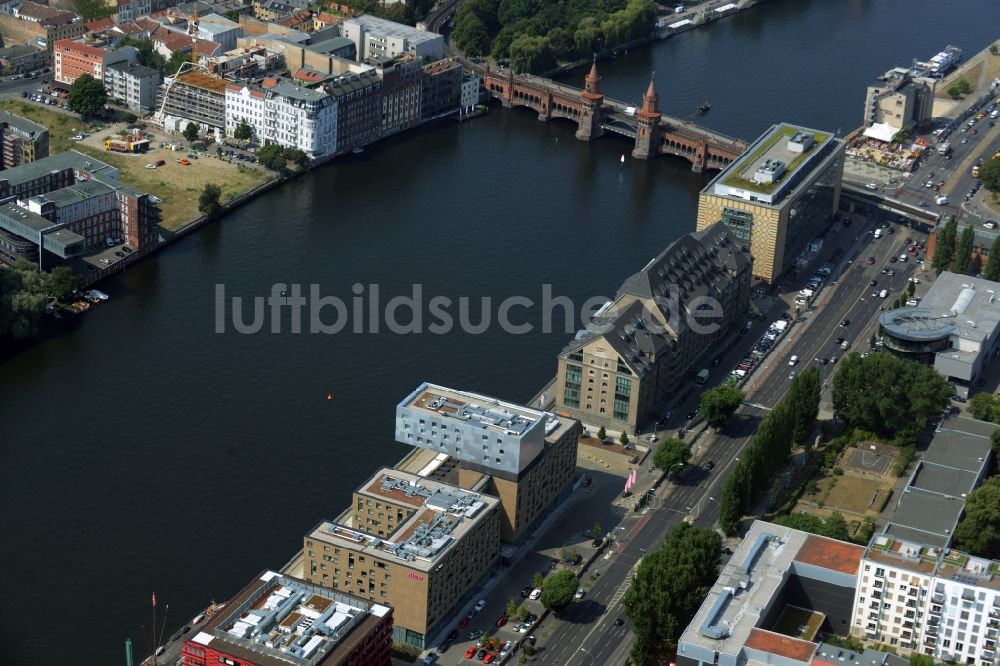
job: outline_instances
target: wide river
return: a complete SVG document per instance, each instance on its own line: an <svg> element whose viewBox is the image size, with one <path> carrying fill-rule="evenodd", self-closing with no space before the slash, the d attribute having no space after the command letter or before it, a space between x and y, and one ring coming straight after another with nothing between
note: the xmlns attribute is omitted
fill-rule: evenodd
<svg viewBox="0 0 1000 666"><path fill-rule="evenodd" d="M573 139L573 125L538 122L532 112L496 110L469 123L439 125L371 147L362 157L330 165L273 192L102 285L112 299L88 314L77 331L35 346L0 364L0 536L0 664L46 666L121 664L127 636L142 655L150 633L150 594L156 592L168 635L212 600L225 600L263 568L280 567L301 547L303 532L346 508L352 489L382 464L394 464L407 450L393 439L394 406L423 380L526 401L554 374L556 354L571 337L560 315L554 333L541 332L541 310L513 309L511 319L535 324L535 331L514 335L493 324L483 333L434 334L427 315L420 334L374 333L365 315L337 334L310 334L307 310L302 333L290 333L287 314L280 333L216 332L216 285L230 296L267 296L275 283L317 284L322 294L350 299L352 285L378 286L382 303L421 284L425 305L435 296L457 299L472 297L472 321L481 320L481 296L491 296L494 318L501 298L521 295L540 303L545 286L579 305L592 296L611 296L621 281L681 234L693 230L697 193L711 174L693 174L682 160L618 161L631 147L614 135L586 145ZM879 73L954 43L971 55L999 36L1000 6L995 0L787 0L769 3L601 65L605 93L637 102L653 74L664 112L687 117L706 99L713 106L702 122L729 135L751 139L779 120L844 133L860 124L866 83Z"/></svg>

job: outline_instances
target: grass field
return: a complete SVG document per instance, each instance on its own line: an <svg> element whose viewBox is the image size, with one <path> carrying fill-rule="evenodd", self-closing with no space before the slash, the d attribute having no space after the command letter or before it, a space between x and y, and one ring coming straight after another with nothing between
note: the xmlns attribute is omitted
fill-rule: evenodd
<svg viewBox="0 0 1000 666"><path fill-rule="evenodd" d="M160 206L163 214L161 226L168 231L175 231L198 215L198 197L206 183L215 183L222 188L222 201L225 202L248 191L272 178L272 174L260 169L242 164L232 164L204 154L188 166L178 164L176 160L185 156L185 152L158 148L143 154L131 155L104 151L103 141L124 125L97 132L81 142L71 142L76 149L89 154L119 169L122 182L162 198ZM155 147L166 134L161 130L152 130L152 142ZM166 165L155 169L146 169L145 165L163 159Z"/></svg>
<svg viewBox="0 0 1000 666"><path fill-rule="evenodd" d="M820 496L826 492L832 482L836 481L826 498L825 508L837 509L861 515L873 510L879 506L878 499L873 506L868 507L873 495L877 492L887 492L886 483L873 479L861 478L849 475L824 478L818 484Z"/></svg>
<svg viewBox="0 0 1000 666"><path fill-rule="evenodd" d="M789 605L784 608L772 630L777 633L810 641L815 637L823 623L825 616L821 613L808 610L798 607Z"/></svg>
<svg viewBox="0 0 1000 666"><path fill-rule="evenodd" d="M73 115L57 111L37 103L17 99L0 101L0 109L19 115L49 128L49 151L51 155L68 150L75 147L75 143L69 138L84 130L90 130L104 125L93 123L88 123Z"/></svg>

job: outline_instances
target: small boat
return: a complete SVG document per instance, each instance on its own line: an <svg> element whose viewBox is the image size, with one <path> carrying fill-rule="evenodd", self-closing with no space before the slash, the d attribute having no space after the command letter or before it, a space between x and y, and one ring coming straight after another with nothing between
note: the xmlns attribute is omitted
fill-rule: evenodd
<svg viewBox="0 0 1000 666"><path fill-rule="evenodd" d="M100 301L104 301L108 300L109 296L103 292L93 289L83 294L88 300L95 299Z"/></svg>
<svg viewBox="0 0 1000 666"><path fill-rule="evenodd" d="M708 112L711 108L711 104L707 101L695 109L698 114L703 114Z"/></svg>
<svg viewBox="0 0 1000 666"><path fill-rule="evenodd" d="M620 160L621 164L624 164L625 162L625 156L626 155L622 154Z"/></svg>
<svg viewBox="0 0 1000 666"><path fill-rule="evenodd" d="M364 152L364 148L359 146L360 147L356 147L352 150L352 154L356 155L360 155Z"/></svg>

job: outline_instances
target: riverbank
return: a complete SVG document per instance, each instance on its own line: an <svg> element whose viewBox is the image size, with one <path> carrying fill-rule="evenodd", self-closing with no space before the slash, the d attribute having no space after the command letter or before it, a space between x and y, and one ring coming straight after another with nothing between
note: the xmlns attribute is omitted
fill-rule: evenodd
<svg viewBox="0 0 1000 666"><path fill-rule="evenodd" d="M631 49L656 43L695 28L705 26L715 21L735 15L742 11L762 3L766 0L737 0L733 2L726 0L710 0L704 4L678 14L670 14L659 18L653 34L649 36L600 50L593 56L598 62L616 59L619 54L627 53ZM545 78L554 78L590 66L593 59L582 58L573 62L561 65L539 75Z"/></svg>
<svg viewBox="0 0 1000 666"><path fill-rule="evenodd" d="M954 117L960 107L964 108L963 99L953 100L947 92L950 87L962 78L970 84L971 92L963 97L967 99L979 97L989 90L993 81L1000 77L1000 50L995 54L991 52L991 48L1000 43L999 41L986 47L965 61L954 71L940 80L935 88L935 98L933 102L932 115L936 117Z"/></svg>

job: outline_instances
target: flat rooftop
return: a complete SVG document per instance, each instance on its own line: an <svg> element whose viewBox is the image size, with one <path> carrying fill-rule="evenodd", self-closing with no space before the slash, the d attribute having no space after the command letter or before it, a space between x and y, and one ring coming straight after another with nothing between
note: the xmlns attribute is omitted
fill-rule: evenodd
<svg viewBox="0 0 1000 666"><path fill-rule="evenodd" d="M784 123L773 126L752 144L743 155L714 178L702 192L753 202L757 204L778 207L804 179L805 175L817 168L831 151L832 144L843 142L830 133Z"/></svg>
<svg viewBox="0 0 1000 666"><path fill-rule="evenodd" d="M426 31L413 27L370 15L364 15L343 20L343 26L358 25L365 31L381 36L392 36L405 38L412 44L421 43L442 37L438 34Z"/></svg>
<svg viewBox="0 0 1000 666"><path fill-rule="evenodd" d="M881 563L900 569L1000 591L1000 562L970 555L954 549L925 544L921 542L902 539L884 533L875 535L866 550L865 559L872 562Z"/></svg>
<svg viewBox="0 0 1000 666"><path fill-rule="evenodd" d="M51 201L59 208L69 205L76 204L94 197L107 194L114 191L113 188L97 180L82 180L70 186L32 197L30 200L43 204Z"/></svg>
<svg viewBox="0 0 1000 666"><path fill-rule="evenodd" d="M475 427L488 431L502 432L508 434L523 435L541 422L545 413L512 403L468 392L451 389L436 385L425 383L400 404L406 407L430 414L457 419Z"/></svg>
<svg viewBox="0 0 1000 666"><path fill-rule="evenodd" d="M266 571L248 585L198 633L188 639L189 643L205 646L261 666L314 666L340 663L392 609L272 571Z"/></svg>
<svg viewBox="0 0 1000 666"><path fill-rule="evenodd" d="M62 171L71 168L78 171L84 171L91 174L99 174L117 182L118 176L117 169L97 159L74 150L68 150L0 172L0 183L6 181L11 188L24 183L29 182L53 172Z"/></svg>
<svg viewBox="0 0 1000 666"><path fill-rule="evenodd" d="M685 646L687 656L697 658L696 651L702 654L724 654L735 658L745 647L753 647L769 653L806 661L816 644L762 629L765 614L769 609L773 600L791 575L810 575L809 567L815 567L830 573L824 577L844 580L845 585L855 577L865 552L864 548L758 520L754 522L743 541L726 564L706 598L683 634L680 643ZM796 570L797 565L810 565Z"/></svg>
<svg viewBox="0 0 1000 666"><path fill-rule="evenodd" d="M921 301L920 307L943 316L953 317L955 328L954 335L964 339L980 342L990 336L1000 323L1000 283L965 275L944 271L934 281Z"/></svg>
<svg viewBox="0 0 1000 666"><path fill-rule="evenodd" d="M351 522L353 508L346 511L335 521L323 521L309 533L309 538L387 559L393 558L414 569L428 571L485 516L499 503L498 499L397 469L385 467L378 471L355 492L359 494L410 506L415 512L389 536L377 537L357 529Z"/></svg>
<svg viewBox="0 0 1000 666"><path fill-rule="evenodd" d="M998 426L965 417L953 417L944 420L938 427L926 452L913 471L884 532L896 538L943 548L950 545L952 536L964 510L965 496L973 490L984 476L992 451L990 435Z"/></svg>

